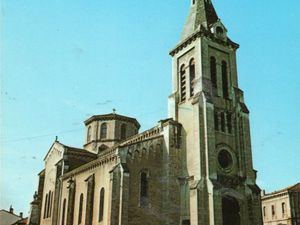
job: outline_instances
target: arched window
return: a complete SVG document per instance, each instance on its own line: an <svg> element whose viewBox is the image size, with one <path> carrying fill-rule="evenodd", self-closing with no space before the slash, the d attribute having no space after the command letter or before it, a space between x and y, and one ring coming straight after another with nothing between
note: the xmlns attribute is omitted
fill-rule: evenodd
<svg viewBox="0 0 300 225"><path fill-rule="evenodd" d="M223 112L221 112L221 131L224 132L225 132L225 113Z"/></svg>
<svg viewBox="0 0 300 225"><path fill-rule="evenodd" d="M47 218L47 213L48 199L48 194L46 194L44 205L44 219Z"/></svg>
<svg viewBox="0 0 300 225"><path fill-rule="evenodd" d="M192 4L194 5L196 0L192 0Z"/></svg>
<svg viewBox="0 0 300 225"><path fill-rule="evenodd" d="M283 201L282 206L282 214L285 214L285 203Z"/></svg>
<svg viewBox="0 0 300 225"><path fill-rule="evenodd" d="M87 132L87 141L88 143L91 139L91 126L89 126Z"/></svg>
<svg viewBox="0 0 300 225"><path fill-rule="evenodd" d="M218 26L216 29L217 36L218 35L223 35L224 31L222 27Z"/></svg>
<svg viewBox="0 0 300 225"><path fill-rule="evenodd" d="M218 112L215 112L214 115L214 122L215 130L218 130L219 128L219 123L218 118L219 120L218 116Z"/></svg>
<svg viewBox="0 0 300 225"><path fill-rule="evenodd" d="M192 58L190 61L189 65L190 81L190 95L191 97L194 96L193 80L195 79L195 60Z"/></svg>
<svg viewBox="0 0 300 225"><path fill-rule="evenodd" d="M228 82L227 67L227 63L224 61L222 61L222 80L223 96L224 98L228 98L229 97L228 88Z"/></svg>
<svg viewBox="0 0 300 225"><path fill-rule="evenodd" d="M78 224L81 224L82 222L82 218L83 204L83 194L81 194L80 197L79 204L78 219Z"/></svg>
<svg viewBox="0 0 300 225"><path fill-rule="evenodd" d="M272 204L271 209L272 217L275 216L275 206L273 205Z"/></svg>
<svg viewBox="0 0 300 225"><path fill-rule="evenodd" d="M49 191L48 194L48 199L47 206L46 217L47 219L50 215L50 209L51 195L51 191Z"/></svg>
<svg viewBox="0 0 300 225"><path fill-rule="evenodd" d="M141 172L140 177L140 206L147 206L148 204L148 180L147 173L145 172Z"/></svg>
<svg viewBox="0 0 300 225"><path fill-rule="evenodd" d="M185 65L183 64L180 69L180 83L181 97L181 101L185 101L186 99L186 76Z"/></svg>
<svg viewBox="0 0 300 225"><path fill-rule="evenodd" d="M106 139L107 137L107 123L103 123L100 128L100 139Z"/></svg>
<svg viewBox="0 0 300 225"><path fill-rule="evenodd" d="M231 135L232 131L232 114L231 113L227 113L227 125L228 131Z"/></svg>
<svg viewBox="0 0 300 225"><path fill-rule="evenodd" d="M53 194L50 190L48 196L48 204L47 208L48 206L47 211L47 218L50 217L51 217L51 212L52 202Z"/></svg>
<svg viewBox="0 0 300 225"><path fill-rule="evenodd" d="M66 199L63 200L62 216L61 225L64 225L65 224L65 220L66 206Z"/></svg>
<svg viewBox="0 0 300 225"><path fill-rule="evenodd" d="M216 61L215 57L211 57L210 60L210 71L212 86L216 88L217 88L217 76L216 65Z"/></svg>
<svg viewBox="0 0 300 225"><path fill-rule="evenodd" d="M99 205L99 217L98 221L100 222L103 221L104 209L104 199L105 191L103 187L100 192Z"/></svg>
<svg viewBox="0 0 300 225"><path fill-rule="evenodd" d="M126 132L127 128L126 124L122 124L121 127L121 137L122 141L124 139L126 139Z"/></svg>

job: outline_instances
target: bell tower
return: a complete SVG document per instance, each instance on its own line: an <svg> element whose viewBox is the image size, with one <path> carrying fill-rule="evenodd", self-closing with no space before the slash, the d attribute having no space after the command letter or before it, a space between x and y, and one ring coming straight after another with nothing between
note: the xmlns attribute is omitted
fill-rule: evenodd
<svg viewBox="0 0 300 225"><path fill-rule="evenodd" d="M250 135L249 112L244 101L243 92L238 85L236 59L236 52L239 46L228 37L226 28L219 18L210 0L191 0L190 11L178 45L171 51L173 72L172 87L172 93L169 99L169 116L182 124L182 161L184 170L182 175L186 180L185 185L180 186L185 196L181 196L181 202L189 202L181 204L181 220L183 224L202 225L262 225L260 202L260 190L256 183L256 172L253 168Z"/></svg>

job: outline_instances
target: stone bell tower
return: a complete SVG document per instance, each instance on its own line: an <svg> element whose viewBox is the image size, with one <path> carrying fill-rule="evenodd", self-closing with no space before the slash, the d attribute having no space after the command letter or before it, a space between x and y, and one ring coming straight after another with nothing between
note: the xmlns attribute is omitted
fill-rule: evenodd
<svg viewBox="0 0 300 225"><path fill-rule="evenodd" d="M239 45L230 40L227 34L227 30L219 18L210 0L192 0L189 14L179 43L170 53L173 59L173 76L172 93L169 99L169 116L181 123L183 127L182 136L182 153L184 185L181 186L183 195L181 197L181 218L182 224L202 225L262 225L260 203L260 190L256 183L256 172L253 168L251 148L249 120L249 112L243 98L243 92L238 85L236 59L236 53Z"/></svg>

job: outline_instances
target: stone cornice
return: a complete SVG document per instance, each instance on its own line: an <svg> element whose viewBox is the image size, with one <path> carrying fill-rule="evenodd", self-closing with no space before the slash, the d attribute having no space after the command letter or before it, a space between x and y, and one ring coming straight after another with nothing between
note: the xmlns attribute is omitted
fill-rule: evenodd
<svg viewBox="0 0 300 225"><path fill-rule="evenodd" d="M128 122L134 123L137 128L140 128L140 125L138 121L134 118L129 117L116 114L112 113L111 114L97 115L95 115L91 117L84 122L85 124L86 125L87 125L94 121L101 121L114 120L118 120Z"/></svg>
<svg viewBox="0 0 300 225"><path fill-rule="evenodd" d="M116 149L113 149L111 150L101 157L88 163L65 174L60 178L63 180L65 180L69 178L77 175L86 171L94 169L110 162L115 161L117 160Z"/></svg>
<svg viewBox="0 0 300 225"><path fill-rule="evenodd" d="M227 39L226 41L220 39L215 37L214 35L203 27L201 27L201 28L197 30L192 34L188 37L182 41L174 48L168 53L172 56L173 56L181 50L190 44L198 38L201 37L206 37L215 42L219 44L221 44L228 47L229 46L231 46L235 50L239 48L239 45L228 38Z"/></svg>

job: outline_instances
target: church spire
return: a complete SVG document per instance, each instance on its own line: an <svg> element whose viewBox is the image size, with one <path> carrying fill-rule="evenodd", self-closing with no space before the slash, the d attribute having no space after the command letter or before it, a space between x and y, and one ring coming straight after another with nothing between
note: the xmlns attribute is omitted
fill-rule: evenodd
<svg viewBox="0 0 300 225"><path fill-rule="evenodd" d="M212 0L190 0L192 1L190 11L188 16L182 33L181 40L183 40L195 32L201 25L207 29L213 24L218 21L218 16L211 1Z"/></svg>

